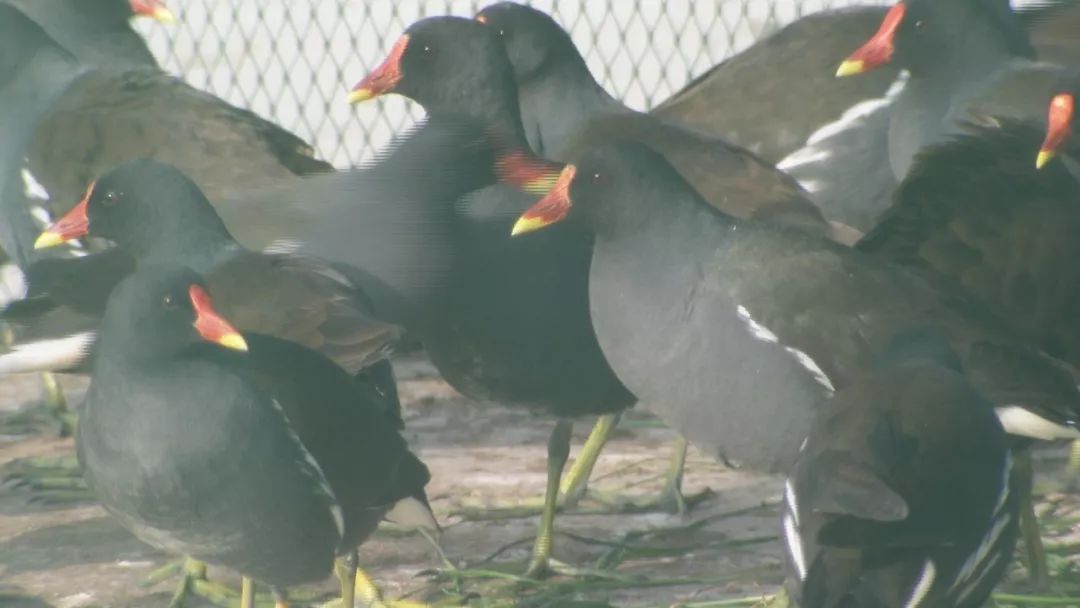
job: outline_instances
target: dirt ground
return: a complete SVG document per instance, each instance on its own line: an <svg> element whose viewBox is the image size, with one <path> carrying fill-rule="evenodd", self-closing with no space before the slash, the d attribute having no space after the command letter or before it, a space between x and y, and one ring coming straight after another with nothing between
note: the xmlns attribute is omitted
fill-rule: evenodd
<svg viewBox="0 0 1080 608"><path fill-rule="evenodd" d="M361 548L361 562L389 598L406 597L445 605L504 606L711 606L748 605L774 591L781 576L776 504L778 496L776 479L728 469L691 450L684 483L688 494L709 488L714 493L684 517L658 513L618 513L595 497L558 517L554 551L560 560L589 571L589 577L557 577L538 583L516 580L529 556L536 520L534 513L544 486L546 441L553 419L462 398L440 380L425 361L411 360L398 365L408 440L434 474L428 492L444 530L440 546L460 572L450 578L434 550L420 536L390 529L381 531ZM148 588L141 584L150 572L175 560L145 545L117 525L92 500L50 505L45 494L22 487L9 478L0 488L0 605L5 608L166 607L177 579L169 578ZM590 487L599 497L613 492L644 499L659 489L674 435L639 410L627 417L600 459ZM1039 506L1049 535L1056 595L1080 589L1072 553L1078 508L1073 496L1048 492ZM0 436L0 470L10 473L22 457L73 458L73 443L50 432ZM9 416L42 391L37 378L0 378L0 416ZM295 598L330 598L335 586L330 579L317 588L298 590ZM575 426L574 456L593 421L585 418ZM237 576L211 567L210 578L237 588ZM76 402L84 382L65 378L72 402ZM1060 469L1061 449L1042 459ZM1010 587L1022 588L1022 572L1018 567ZM1022 605L1028 602L1003 596L999 604ZM1057 605L1080 605L1079 600L1052 602ZM514 505L516 510L494 509Z"/></svg>

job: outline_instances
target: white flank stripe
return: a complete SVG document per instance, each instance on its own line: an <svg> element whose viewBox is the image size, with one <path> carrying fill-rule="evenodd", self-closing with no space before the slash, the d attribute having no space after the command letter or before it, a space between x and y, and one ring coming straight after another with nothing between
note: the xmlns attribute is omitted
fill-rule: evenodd
<svg viewBox="0 0 1080 608"><path fill-rule="evenodd" d="M800 581L805 581L807 575L807 571L802 543L798 528L793 518L789 515L785 514L783 518L783 527L788 551L796 570L797 575Z"/></svg>
<svg viewBox="0 0 1080 608"><path fill-rule="evenodd" d="M737 305L737 315L747 326L750 332L755 338L768 343L778 343L779 340L776 334L754 320L746 307L742 305Z"/></svg>
<svg viewBox="0 0 1080 608"><path fill-rule="evenodd" d="M334 492L320 466L292 428L288 418L280 404L276 399L271 399L271 403L281 415L285 424L286 431L294 441L309 468L306 472L317 481L320 490L329 500L329 508L340 538L344 537L345 526L342 510Z"/></svg>
<svg viewBox="0 0 1080 608"><path fill-rule="evenodd" d="M0 374L64 370L74 366L86 356L96 339L96 332L89 331L71 335L63 338L33 342L13 346L10 352L0 355Z"/></svg>
<svg viewBox="0 0 1080 608"><path fill-rule="evenodd" d="M962 593L956 598L956 603L961 604L974 589L996 561L997 555L987 563L986 557L996 544L1005 528L1011 522L1011 514L1003 511L1010 492L1010 479L1012 471L1013 461L1010 454L1006 451L1001 484L1001 488L991 519L991 526L977 547L967 559L956 576L953 587L966 586ZM973 574L977 575L974 579L969 581Z"/></svg>
<svg viewBox="0 0 1080 608"><path fill-rule="evenodd" d="M909 76L906 71L898 75L897 79L893 82L883 97L865 100L854 105L846 110L839 119L820 128L807 139L807 146L813 146L843 131L857 126L858 121L891 104L903 89Z"/></svg>
<svg viewBox="0 0 1080 608"><path fill-rule="evenodd" d="M50 195L46 190L27 168L22 168L21 173L24 185L24 195L30 198L41 200L50 200Z"/></svg>
<svg viewBox="0 0 1080 608"><path fill-rule="evenodd" d="M1075 438L1080 437L1080 433L1075 429L1052 422L1040 416L1021 406L1011 405L994 408L996 413L1004 429L1008 434L1028 437L1046 441L1057 439Z"/></svg>
<svg viewBox="0 0 1080 608"><path fill-rule="evenodd" d="M785 350L793 355L800 364L809 371L816 381L827 389L831 393L835 392L835 388L826 374L816 363L811 357L801 350L791 347L785 347Z"/></svg>
<svg viewBox="0 0 1080 608"><path fill-rule="evenodd" d="M930 590L936 577L936 568L932 560L927 559L919 578L914 587L908 601L904 604L904 608L917 608L926 597Z"/></svg>
<svg viewBox="0 0 1080 608"><path fill-rule="evenodd" d="M787 479L785 482L784 497L787 508L793 517L795 526L797 527L801 526L799 514L798 501L797 497L795 493L791 479Z"/></svg>
<svg viewBox="0 0 1080 608"><path fill-rule="evenodd" d="M835 392L835 388L828 377L824 372L808 354L794 347L784 346L785 350L794 357L799 364L811 373L814 379L831 393ZM779 337L769 329L755 320L747 308L741 304L736 307L737 315L745 324L753 337L764 342L772 344L779 344Z"/></svg>

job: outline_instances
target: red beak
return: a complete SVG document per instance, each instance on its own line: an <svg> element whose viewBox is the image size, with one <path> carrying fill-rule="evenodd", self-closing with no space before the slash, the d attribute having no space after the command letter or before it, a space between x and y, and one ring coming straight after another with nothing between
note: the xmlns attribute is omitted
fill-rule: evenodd
<svg viewBox="0 0 1080 608"><path fill-rule="evenodd" d="M576 167L572 165L566 165L551 190L536 203L523 213L512 228L512 236L534 231L540 229L564 219L572 206L572 201L569 194L570 187L576 173Z"/></svg>
<svg viewBox="0 0 1080 608"><path fill-rule="evenodd" d="M219 315L213 308L210 297L204 288L198 285L192 285L189 289L189 296L196 315L194 326L196 330L203 339L220 345L226 348L243 351L247 351L247 344L239 332Z"/></svg>
<svg viewBox="0 0 1080 608"><path fill-rule="evenodd" d="M898 2L886 14L877 32L863 45L842 62L837 71L836 76L840 77L863 73L872 70L888 63L892 58L894 51L894 43L895 35L902 21L907 8L903 2Z"/></svg>
<svg viewBox="0 0 1080 608"><path fill-rule="evenodd" d="M562 166L534 156L521 150L517 150L500 154L496 160L496 171L500 181L513 185L523 191L542 195L548 193L557 181L561 173Z"/></svg>
<svg viewBox="0 0 1080 608"><path fill-rule="evenodd" d="M1037 168L1042 168L1055 157L1062 146L1072 136L1072 126L1074 114L1075 99L1073 95L1064 93L1056 96L1052 99L1049 108L1047 133L1037 158L1036 164Z"/></svg>
<svg viewBox="0 0 1080 608"><path fill-rule="evenodd" d="M355 86L350 93L348 100L353 104L365 101L392 91L402 78L400 62L408 44L409 34L404 34L399 38L382 64Z"/></svg>
<svg viewBox="0 0 1080 608"><path fill-rule="evenodd" d="M88 202L95 184L91 183L82 199L62 217L43 232L34 243L34 249L43 249L56 246L87 235L89 230L88 207Z"/></svg>
<svg viewBox="0 0 1080 608"><path fill-rule="evenodd" d="M130 7L134 15L142 17L148 17L163 23L170 24L175 23L175 17L162 0L129 0Z"/></svg>

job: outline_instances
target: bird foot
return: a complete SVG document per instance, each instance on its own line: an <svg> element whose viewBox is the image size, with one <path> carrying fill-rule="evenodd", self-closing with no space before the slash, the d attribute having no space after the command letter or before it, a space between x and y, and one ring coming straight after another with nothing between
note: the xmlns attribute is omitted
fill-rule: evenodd
<svg viewBox="0 0 1080 608"><path fill-rule="evenodd" d="M686 495L679 489L673 486L668 486L659 493L643 500L614 493L607 494L593 493L594 498L612 508L615 513L629 514L634 513L664 512L681 517L685 515L699 504L715 495L709 487L695 494Z"/></svg>
<svg viewBox="0 0 1080 608"><path fill-rule="evenodd" d="M220 606L224 608L234 608L240 600L240 593L225 585L208 580L206 573L206 566L197 560L186 559L170 563L152 572L140 583L141 587L151 587L169 578L180 575L180 581L168 604L169 608L182 608L188 598L192 596L197 597L215 606Z"/></svg>
<svg viewBox="0 0 1080 608"><path fill-rule="evenodd" d="M47 402L38 402L23 407L14 413L3 417L0 421L0 436L24 436L51 433L58 437L68 437L72 435L77 421L77 415L65 407L58 407Z"/></svg>
<svg viewBox="0 0 1080 608"><path fill-rule="evenodd" d="M30 494L29 501L36 504L54 506L93 501L94 497L82 477L81 470L75 456L55 458L29 458L13 460L0 468L0 481L4 486Z"/></svg>

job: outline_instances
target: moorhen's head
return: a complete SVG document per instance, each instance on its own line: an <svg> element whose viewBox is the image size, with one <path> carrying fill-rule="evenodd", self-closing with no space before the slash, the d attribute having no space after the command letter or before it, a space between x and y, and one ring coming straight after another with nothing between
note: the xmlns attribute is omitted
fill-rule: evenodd
<svg viewBox="0 0 1080 608"><path fill-rule="evenodd" d="M241 334L215 311L201 277L189 268L173 265L148 265L123 281L110 296L103 325L106 338L113 340L113 347L146 359L177 356L195 346L209 342L228 349L246 351L248 346Z"/></svg>
<svg viewBox="0 0 1080 608"><path fill-rule="evenodd" d="M568 33L551 16L535 8L512 2L502 2L485 7L475 19L495 31L503 43L512 66L518 83L526 82L535 77L546 66L561 62L573 62L584 65L584 61Z"/></svg>
<svg viewBox="0 0 1080 608"><path fill-rule="evenodd" d="M129 18L133 16L150 18L165 24L172 24L176 22L175 16L169 9L163 0L104 0L109 4L118 6L117 10L123 9L125 13L125 17Z"/></svg>
<svg viewBox="0 0 1080 608"><path fill-rule="evenodd" d="M522 214L512 229L512 236L534 231L569 218L576 218L598 229L622 218L639 215L634 203L638 201L661 200L682 196L697 197L696 193L681 177L664 157L643 144L627 141L620 141L590 149L573 163L565 166L551 190L542 198Z"/></svg>
<svg viewBox="0 0 1080 608"><path fill-rule="evenodd" d="M1069 80L1063 81L1050 101L1047 114L1047 124L1046 135L1036 161L1036 167L1041 168L1062 153L1072 157L1072 162L1080 162L1080 138L1073 137L1076 126L1076 103L1080 96L1080 73Z"/></svg>
<svg viewBox="0 0 1080 608"><path fill-rule="evenodd" d="M493 91L504 96L516 106L516 87L513 81L513 72L501 43L494 32L476 21L457 17L442 16L427 18L416 22L398 39L383 62L354 88L348 98L353 104L389 93L396 93L416 101L429 112L476 115L475 105L489 102Z"/></svg>
<svg viewBox="0 0 1080 608"><path fill-rule="evenodd" d="M982 52L1002 47L1013 56L1034 58L1034 51L1021 20L1012 10L1008 0L902 0L889 9L876 33L862 46L841 63L837 71L839 77L863 73L889 63L908 70L915 76L949 66L961 50L973 57L989 54Z"/></svg>
<svg viewBox="0 0 1080 608"><path fill-rule="evenodd" d="M140 158L117 166L90 185L83 199L62 217L42 233L35 243L37 249L50 247L88 235L110 240L131 253L137 258L195 232L227 233L219 217L197 185L176 167L148 158Z"/></svg>

